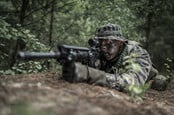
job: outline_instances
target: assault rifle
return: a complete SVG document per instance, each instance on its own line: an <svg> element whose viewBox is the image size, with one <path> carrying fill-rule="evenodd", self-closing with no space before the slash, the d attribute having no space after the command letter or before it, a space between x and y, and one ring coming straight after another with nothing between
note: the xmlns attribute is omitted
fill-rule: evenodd
<svg viewBox="0 0 174 115"><path fill-rule="evenodd" d="M99 52L99 48L97 44L97 40L96 42L95 39L90 39L88 42L90 46L90 48L85 47L81 47L68 45L58 45L57 47L58 51L52 52L18 52L17 57L20 59L26 60L43 59L48 59L52 58L57 60L61 64L63 64L69 61L81 62L83 64L87 65L91 67L96 67L96 62L99 58L100 54Z"/></svg>

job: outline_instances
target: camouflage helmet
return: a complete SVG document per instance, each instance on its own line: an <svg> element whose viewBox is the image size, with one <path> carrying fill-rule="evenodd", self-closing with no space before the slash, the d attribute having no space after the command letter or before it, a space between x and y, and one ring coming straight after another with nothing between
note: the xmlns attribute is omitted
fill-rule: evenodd
<svg viewBox="0 0 174 115"><path fill-rule="evenodd" d="M125 39L122 35L121 27L120 26L115 24L109 24L111 23L104 25L97 29L96 36L98 39L113 39L123 41L127 41L127 39Z"/></svg>

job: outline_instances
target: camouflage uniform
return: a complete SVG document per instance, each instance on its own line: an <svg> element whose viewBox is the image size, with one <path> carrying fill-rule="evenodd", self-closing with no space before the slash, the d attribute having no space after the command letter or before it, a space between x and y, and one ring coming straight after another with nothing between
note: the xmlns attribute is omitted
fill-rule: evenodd
<svg viewBox="0 0 174 115"><path fill-rule="evenodd" d="M152 66L152 63L149 55L146 50L141 47L140 46L137 42L131 41L127 41L129 42L126 42L123 50L120 54L118 58L115 59L110 62L104 61L101 62L102 67L100 69L106 72L106 73L110 73L113 75L110 75L106 76L108 83L109 86L113 88L120 89L121 89L127 85L142 85L144 84L158 73L156 69Z"/></svg>

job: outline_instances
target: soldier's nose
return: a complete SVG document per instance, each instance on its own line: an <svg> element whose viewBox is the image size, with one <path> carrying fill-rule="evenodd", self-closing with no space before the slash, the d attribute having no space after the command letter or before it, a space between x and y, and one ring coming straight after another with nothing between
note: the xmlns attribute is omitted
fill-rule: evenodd
<svg viewBox="0 0 174 115"><path fill-rule="evenodd" d="M102 46L101 49L102 51L106 51L107 49L107 47L106 46Z"/></svg>

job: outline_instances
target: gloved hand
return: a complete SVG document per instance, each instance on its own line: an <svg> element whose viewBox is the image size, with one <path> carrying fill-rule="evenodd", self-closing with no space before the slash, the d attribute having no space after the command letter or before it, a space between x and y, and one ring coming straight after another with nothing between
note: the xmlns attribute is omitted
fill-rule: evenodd
<svg viewBox="0 0 174 115"><path fill-rule="evenodd" d="M63 65L62 76L64 80L71 82L82 82L87 80L88 78L88 71L87 66L80 64L82 63L74 62L68 62Z"/></svg>
<svg viewBox="0 0 174 115"><path fill-rule="evenodd" d="M93 84L105 86L114 87L116 79L114 74L105 73L105 72L100 70L89 67L85 66L87 65L82 65L81 63L75 62L70 62L72 63L67 63L63 65L63 71L62 76L63 74L63 79L67 80L65 81L74 82L87 82L91 84Z"/></svg>
<svg viewBox="0 0 174 115"><path fill-rule="evenodd" d="M88 73L89 71L88 78L88 83L99 85L104 86L108 86L107 75L108 74L103 71L89 67L88 68Z"/></svg>

